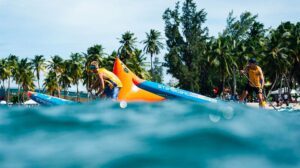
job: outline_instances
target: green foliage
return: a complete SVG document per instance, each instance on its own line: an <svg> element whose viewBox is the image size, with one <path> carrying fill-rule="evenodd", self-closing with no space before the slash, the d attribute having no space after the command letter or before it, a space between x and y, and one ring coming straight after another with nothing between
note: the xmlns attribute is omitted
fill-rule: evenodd
<svg viewBox="0 0 300 168"><path fill-rule="evenodd" d="M162 83L163 81L163 69L160 62L159 61L158 57L155 57L153 64L154 66L152 74L152 76L151 80L155 82Z"/></svg>
<svg viewBox="0 0 300 168"><path fill-rule="evenodd" d="M300 23L283 22L276 28L265 29L264 24L257 21L258 15L254 15L249 12L244 12L238 17L234 16L233 12L229 13L226 28L215 37L209 36L208 29L205 25L207 14L204 9L198 10L196 4L193 0L184 0L183 3L177 2L174 9L166 9L163 15L165 26L166 48L167 52L164 57L165 62L162 64L167 68L167 72L173 76L176 80L168 82L174 86L211 96L213 87L219 87L221 91L226 87L236 88L239 93L243 88L248 79L238 75L237 71L243 69L246 65L249 58L256 58L265 73L266 80L272 82L272 87L279 87L279 82L282 76L286 76L290 85L295 86L296 82L300 83ZM57 55L53 56L49 61L45 61L44 55L37 55L30 61L27 59L19 59L18 56L10 55L6 58L0 59L0 84L5 88L7 83L8 92L11 78L18 85L19 95L13 99L20 101L20 94L25 99L24 95L21 90L26 91L34 89L34 79L36 78L38 82L38 86L40 89L40 72L47 68L47 73L43 85L45 90L52 95L60 95L60 89L67 91L72 85L76 85L77 89L77 95L79 96L78 87L82 80L87 89L96 78L95 74L91 73L89 66L92 61L97 61L100 66L112 71L115 58L118 57L135 73L142 78L149 79L161 83L163 80L163 70L157 56L153 62L152 58L160 53L163 48L161 33L152 29L146 35L146 39L142 42L144 46L143 51L136 46L137 40L133 32L128 31L123 34L119 40L121 46L115 51L110 54L105 54L102 45L97 44L88 48L86 53L72 53L69 58L65 60L61 57ZM145 57L142 51L150 55L151 61L151 74L145 70ZM9 92L6 97L9 99Z"/></svg>
<svg viewBox="0 0 300 168"><path fill-rule="evenodd" d="M158 31L152 29L151 28L150 33L146 33L146 40L143 41L144 46L145 44L144 51L147 53L145 54L150 54L151 68L151 72L152 78L154 74L153 69L152 60L154 53L155 55L159 54L161 49L163 49L163 43L159 41L162 40L161 35L162 34Z"/></svg>
<svg viewBox="0 0 300 168"><path fill-rule="evenodd" d="M168 52L165 56L165 66L168 67L167 72L171 74L179 80L179 87L196 92L200 92L202 90L206 90L207 72L209 64L206 58L207 52L208 29L203 25L206 19L206 12L203 10L197 11L195 3L191 0L187 0L183 3L182 12L179 11L180 6L178 2L174 10L168 9L164 12L163 18L165 21L165 34L167 38L167 48Z"/></svg>
<svg viewBox="0 0 300 168"><path fill-rule="evenodd" d="M122 44L118 50L118 54L120 58L125 64L133 58L134 60L135 54L134 50L135 52L137 38L135 36L134 38L134 33L131 33L130 31L126 31L122 36L119 42Z"/></svg>
<svg viewBox="0 0 300 168"><path fill-rule="evenodd" d="M47 93L48 93L53 96L56 94L54 93L60 94L57 92L60 92L60 87L58 83L58 79L59 80L57 75L55 74L57 73L52 70L50 70L47 75L44 81L44 84L43 85Z"/></svg>
<svg viewBox="0 0 300 168"><path fill-rule="evenodd" d="M144 62L146 58L142 56L142 50L136 48L136 44L137 38L133 35L135 34L128 31L122 35L122 36L119 42L121 43L121 45L118 51L119 58L127 65L129 69L133 71L134 73L142 78L147 79L151 78L150 77L149 73L144 69Z"/></svg>
<svg viewBox="0 0 300 168"><path fill-rule="evenodd" d="M0 79L2 82L2 86L5 88L4 82L7 78L8 80L9 74L9 69L7 59L0 59Z"/></svg>
<svg viewBox="0 0 300 168"><path fill-rule="evenodd" d="M289 82L295 85L295 81L299 82L300 76L299 66L300 54L299 46L300 40L300 23L295 24L288 22L283 23L276 29L265 29L263 24L257 21L258 15L253 15L249 12L242 13L239 18L233 16L233 12L229 13L225 30L216 37L209 37L207 28L203 26L206 20L206 14L204 10L197 10L196 4L191 0L185 0L181 9L178 1L174 10L167 9L162 17L165 21L165 34L167 38L166 42L168 51L165 57L167 72L171 74L178 79L178 86L191 91L199 92L206 95L210 95L212 88L217 86L222 90L226 87L235 88L236 82L239 86L238 90L242 89L247 80L242 77L237 77L235 84L233 77L237 75L237 70L243 69L246 65L249 58L257 58L259 64L265 72L266 80L271 81L274 87L277 80L283 76L288 76Z"/></svg>
<svg viewBox="0 0 300 168"><path fill-rule="evenodd" d="M46 61L43 55L37 55L34 57L35 58L31 60L32 64L33 67L35 72L36 72L36 77L38 81L39 92L41 90L40 87L40 72L43 71L44 71L46 65L45 62Z"/></svg>
<svg viewBox="0 0 300 168"><path fill-rule="evenodd" d="M58 82L62 89L64 90L65 94L64 93L65 97L66 99L66 92L67 92L69 87L71 87L72 80L71 61L69 60L65 60L62 65L62 71L60 75L60 79L59 77ZM56 90L55 88L54 90ZM51 80L51 77L50 78Z"/></svg>
<svg viewBox="0 0 300 168"><path fill-rule="evenodd" d="M79 101L79 83L82 78L83 72L83 59L82 55L78 54L80 53L74 53L76 54L71 54L70 67L70 76L72 80L72 84L76 85L77 89L77 101Z"/></svg>

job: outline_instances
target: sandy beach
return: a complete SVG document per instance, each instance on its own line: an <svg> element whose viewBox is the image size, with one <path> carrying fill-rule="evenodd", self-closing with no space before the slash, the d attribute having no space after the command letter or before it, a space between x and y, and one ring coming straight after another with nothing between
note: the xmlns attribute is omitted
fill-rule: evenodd
<svg viewBox="0 0 300 168"><path fill-rule="evenodd" d="M288 107L293 109L296 110L300 110L300 104L298 103L290 103L290 105ZM277 102L272 102L273 105L276 109L285 108L287 107L284 103L282 106L278 106L277 108L276 103ZM248 106L252 107L259 108L259 103L247 103ZM268 109L272 109L270 110L274 109L268 102L267 105L265 108Z"/></svg>

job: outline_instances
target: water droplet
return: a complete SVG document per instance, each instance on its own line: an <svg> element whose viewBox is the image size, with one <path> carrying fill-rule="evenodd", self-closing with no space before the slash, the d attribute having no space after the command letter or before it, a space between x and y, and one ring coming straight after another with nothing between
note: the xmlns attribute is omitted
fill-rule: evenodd
<svg viewBox="0 0 300 168"><path fill-rule="evenodd" d="M209 114L209 118L212 122L216 123L220 121L221 117L219 115Z"/></svg>
<svg viewBox="0 0 300 168"><path fill-rule="evenodd" d="M120 104L121 109L122 108L126 108L127 106L127 102L125 101L121 101Z"/></svg>
<svg viewBox="0 0 300 168"><path fill-rule="evenodd" d="M223 117L228 120L232 119L234 115L234 111L232 107L231 106L227 106L227 108L226 106L223 112Z"/></svg>

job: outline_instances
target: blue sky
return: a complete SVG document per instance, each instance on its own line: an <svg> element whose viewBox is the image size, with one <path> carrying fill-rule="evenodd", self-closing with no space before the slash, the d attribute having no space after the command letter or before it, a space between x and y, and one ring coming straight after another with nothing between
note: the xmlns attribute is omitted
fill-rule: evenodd
<svg viewBox="0 0 300 168"><path fill-rule="evenodd" d="M145 33L151 29L155 29L164 32L164 22L162 18L162 14L168 7L174 8L176 0L0 0L0 58L6 57L10 54L14 54L21 57L27 57L31 58L35 55L42 54L48 58L53 55L57 54L66 58L73 52L85 52L87 48L95 44L102 44L106 53L110 53L119 47L119 42L118 38L126 31L131 31L138 37L138 41L142 41L145 37ZM300 12L299 8L300 4L299 0L242 0L195 0L199 9L205 8L207 14L208 12L206 25L210 31L210 35L216 35L224 29L228 14L232 9L235 15L239 15L246 10L259 15L258 20L264 23L266 27L275 27L284 21L290 21L295 22L299 21L300 16ZM162 61L164 52L159 56ZM138 45L141 49L141 44Z"/></svg>
<svg viewBox="0 0 300 168"><path fill-rule="evenodd" d="M145 37L145 32L152 28L163 32L164 28L164 23L162 19L162 15L165 9L169 7L173 8L176 1L172 0L69 0L0 0L0 57L8 56L11 53L23 57L32 57L37 54L43 54L48 57L56 54L67 57L72 52L84 52L90 46L94 44L102 44L106 52L110 53L119 47L118 38L123 33L128 30L133 31L141 42ZM236 16L246 10L259 15L259 20L263 22L267 27L275 27L283 21L289 20L295 22L299 21L300 13L299 7L300 5L300 0L253 0L249 1L233 0L196 0L199 9L204 7L208 14L206 25L209 27L211 35L215 35L224 29L227 15L232 9Z"/></svg>

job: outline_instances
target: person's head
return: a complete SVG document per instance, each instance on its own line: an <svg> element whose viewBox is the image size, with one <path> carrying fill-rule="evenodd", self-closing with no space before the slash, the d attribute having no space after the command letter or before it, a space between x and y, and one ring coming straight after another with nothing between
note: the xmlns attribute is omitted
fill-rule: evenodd
<svg viewBox="0 0 300 168"><path fill-rule="evenodd" d="M256 67L257 63L256 59L254 58L250 58L248 62L249 66L252 68Z"/></svg>
<svg viewBox="0 0 300 168"><path fill-rule="evenodd" d="M99 67L98 62L96 61L92 61L89 67L90 70L92 71L96 71Z"/></svg>

